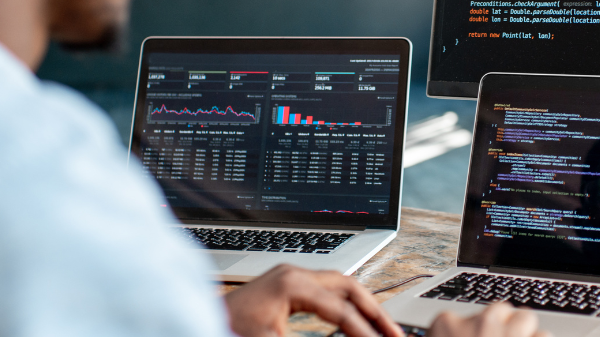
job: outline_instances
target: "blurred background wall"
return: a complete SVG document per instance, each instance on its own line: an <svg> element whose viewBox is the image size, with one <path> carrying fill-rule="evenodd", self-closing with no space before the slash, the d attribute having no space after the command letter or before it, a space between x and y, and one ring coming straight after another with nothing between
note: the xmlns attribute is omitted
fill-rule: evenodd
<svg viewBox="0 0 600 337"><path fill-rule="evenodd" d="M86 54L69 54L53 44L38 74L41 78L63 83L81 91L107 111L119 130L124 143L128 145L140 46L145 37L154 35L197 36L404 36L410 38L414 45L411 93L408 119L409 129L406 155L410 157L405 171L403 205L457 213L461 213L469 156L469 134L472 130L475 103L470 101L443 100L427 98L425 94L433 0L260 0L254 1L232 0L133 0L131 22L126 49L118 55L96 53Z"/></svg>

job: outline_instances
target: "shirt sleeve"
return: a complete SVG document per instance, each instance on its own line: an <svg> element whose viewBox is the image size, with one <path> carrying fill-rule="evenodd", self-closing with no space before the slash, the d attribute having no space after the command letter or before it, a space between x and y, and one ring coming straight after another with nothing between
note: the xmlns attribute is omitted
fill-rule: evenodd
<svg viewBox="0 0 600 337"><path fill-rule="evenodd" d="M9 81L0 79L0 152L3 158L0 164L0 254L0 336L208 336L213 337L230 336L225 308L205 274L211 263L195 249L187 249L168 226L177 223L168 210L159 206L165 203L155 183L136 174L141 169L134 159L132 169L126 169L126 153L109 121L101 111L78 95L60 87L35 81L16 81L18 85L8 86Z"/></svg>

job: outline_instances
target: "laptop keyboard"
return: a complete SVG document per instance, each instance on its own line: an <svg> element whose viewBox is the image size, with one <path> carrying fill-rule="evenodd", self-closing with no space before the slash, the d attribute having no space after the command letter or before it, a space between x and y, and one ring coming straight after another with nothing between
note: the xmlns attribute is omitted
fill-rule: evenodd
<svg viewBox="0 0 600 337"><path fill-rule="evenodd" d="M489 304L502 301L507 301L518 307L523 306L535 309L590 315L597 312L600 307L600 286L557 281L556 282L485 274L463 273L425 293L419 297L470 303Z"/></svg>
<svg viewBox="0 0 600 337"><path fill-rule="evenodd" d="M217 229L205 228L179 228L191 243L202 243L207 249L224 250L247 251L257 251L276 252L329 254L351 238L355 234L337 233L307 232L251 230Z"/></svg>

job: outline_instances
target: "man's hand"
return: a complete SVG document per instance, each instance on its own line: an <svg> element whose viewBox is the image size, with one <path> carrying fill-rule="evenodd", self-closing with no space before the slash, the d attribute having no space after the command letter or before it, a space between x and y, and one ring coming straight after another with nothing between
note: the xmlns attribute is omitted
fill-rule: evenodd
<svg viewBox="0 0 600 337"><path fill-rule="evenodd" d="M229 310L232 329L243 337L267 337L284 336L288 319L291 314L302 311L315 313L323 319L339 326L349 336L379 336L376 329L387 337L400 337L404 335L400 329L379 305L370 293L352 278L333 271L310 271L282 264L253 281L226 295L225 299Z"/></svg>
<svg viewBox="0 0 600 337"><path fill-rule="evenodd" d="M486 308L482 313L469 318L463 319L451 313L443 313L436 318L428 332L427 337L547 337L551 336L548 332L538 332L538 319L534 312L523 310L515 310L511 305L504 303L499 303Z"/></svg>

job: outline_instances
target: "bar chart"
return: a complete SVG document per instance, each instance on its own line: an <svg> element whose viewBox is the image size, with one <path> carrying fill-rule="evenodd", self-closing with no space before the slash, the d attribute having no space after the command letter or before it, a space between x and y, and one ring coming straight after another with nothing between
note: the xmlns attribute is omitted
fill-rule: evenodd
<svg viewBox="0 0 600 337"><path fill-rule="evenodd" d="M355 113L354 109L343 111L339 109L316 109L303 113L292 107L287 105L276 105L273 110L275 116L273 122L279 125L313 125L336 126L389 126L389 120L388 115L392 114L391 107L382 107L376 111L371 111L362 115Z"/></svg>

